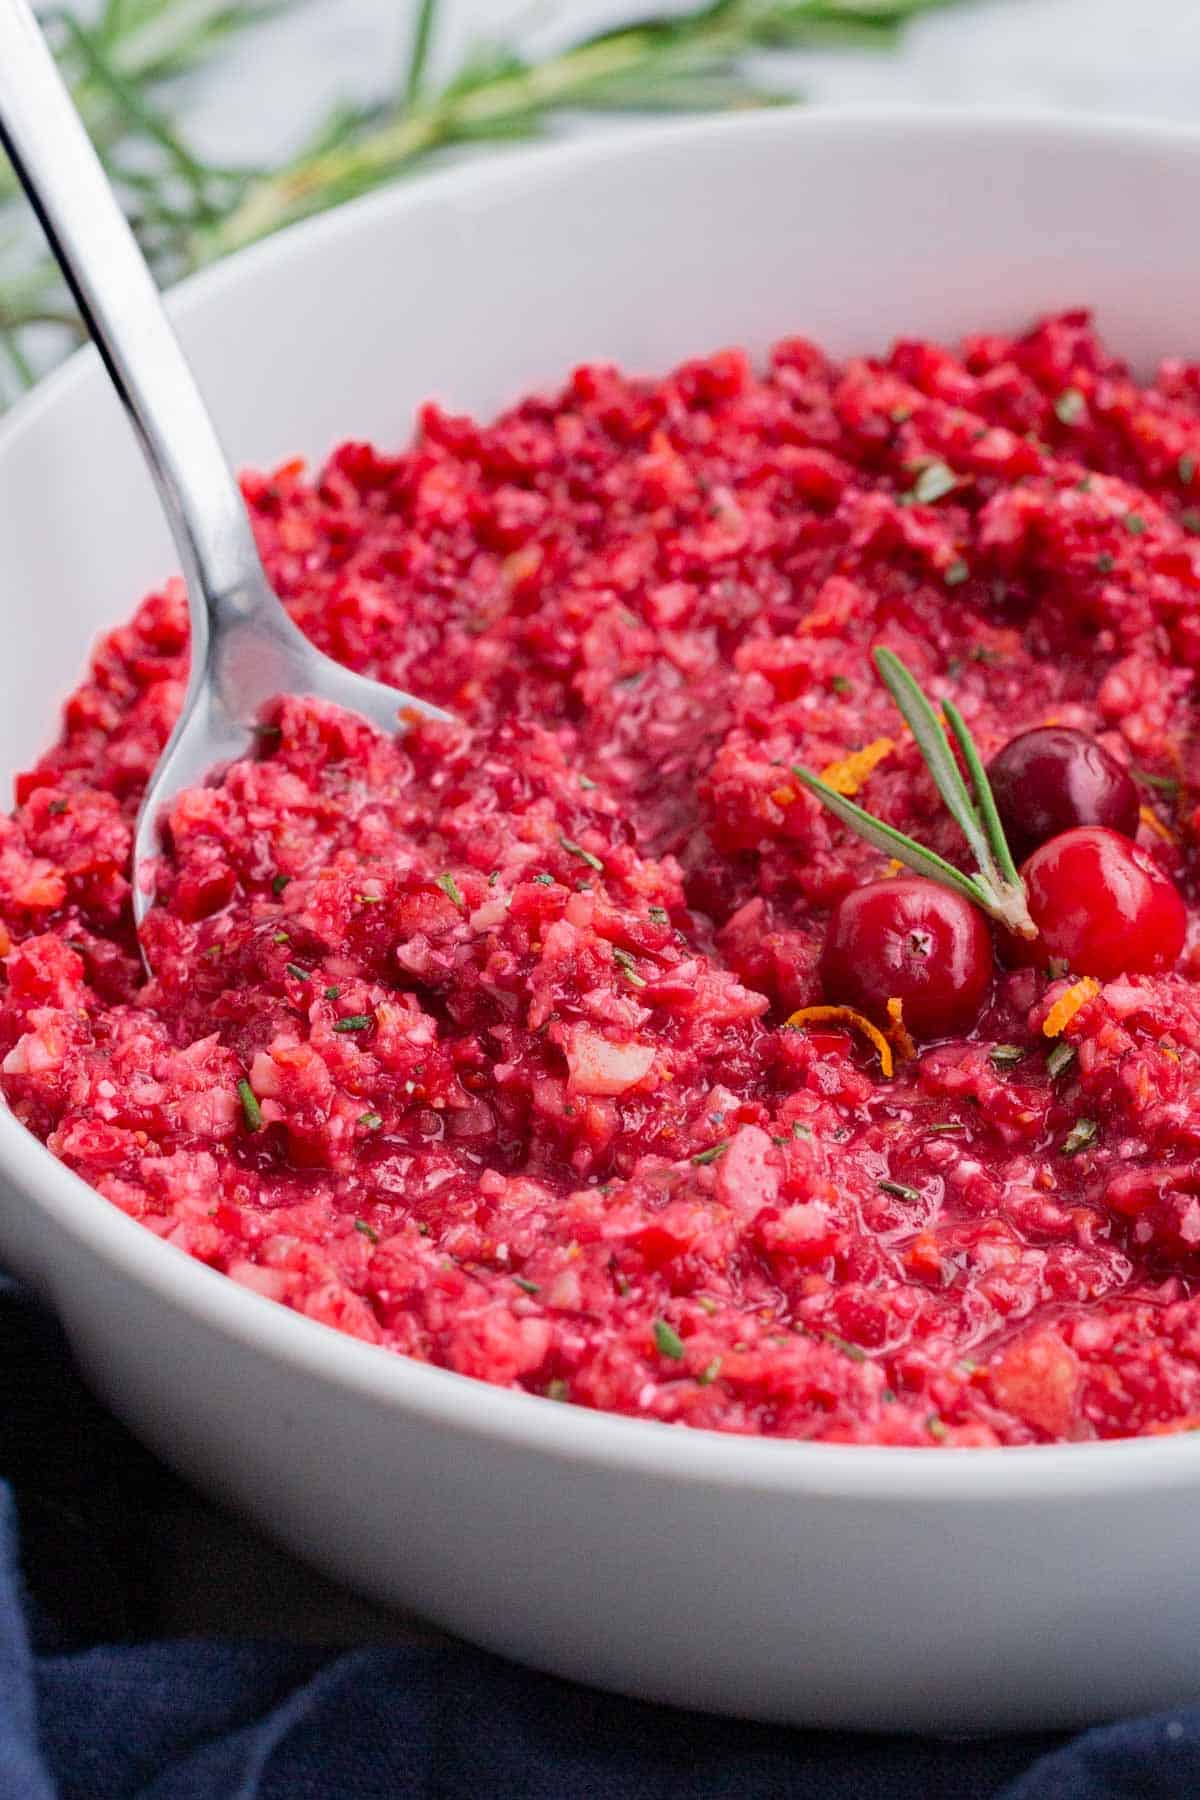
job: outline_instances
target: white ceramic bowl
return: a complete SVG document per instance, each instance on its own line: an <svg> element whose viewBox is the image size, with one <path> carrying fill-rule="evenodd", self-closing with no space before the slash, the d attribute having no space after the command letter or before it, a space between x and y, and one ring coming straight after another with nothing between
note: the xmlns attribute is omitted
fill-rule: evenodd
<svg viewBox="0 0 1200 1800"><path fill-rule="evenodd" d="M166 1246L94 1195L0 1109L0 1254L51 1299L96 1390L165 1458L327 1571L508 1655L593 1683L689 1705L804 1723L954 1731L1072 1723L1192 1698L1200 1685L1200 1443L1190 1437L1018 1451L913 1451L759 1442L591 1413L484 1385L389 1355L277 1307ZM1040 310L1090 302L1114 344L1147 368L1160 352L1200 354L1200 135L1136 127L965 116L789 113L618 138L465 169L358 204L236 259L180 291L175 314L234 458L250 465L323 452L347 434L404 442L415 403L430 394L483 413L593 356L655 371L690 353L802 331L839 351L881 347L893 335L1016 326ZM77 677L91 640L173 566L172 553L115 401L90 353L45 385L0 432L0 591L4 625L0 766L20 768L53 735L56 703Z"/></svg>

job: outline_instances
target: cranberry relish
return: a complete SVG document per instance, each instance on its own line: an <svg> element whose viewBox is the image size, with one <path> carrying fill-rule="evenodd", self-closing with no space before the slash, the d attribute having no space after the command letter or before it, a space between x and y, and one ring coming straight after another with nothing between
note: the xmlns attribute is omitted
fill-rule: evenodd
<svg viewBox="0 0 1200 1800"><path fill-rule="evenodd" d="M1200 625L1200 368L1170 361L1143 390L1073 313L1017 339L980 335L956 353L922 342L838 367L800 339L779 345L762 375L728 352L653 382L586 367L557 399L528 399L489 428L429 408L407 455L345 445L314 484L297 465L245 483L269 571L302 627L346 663L430 695L466 722L387 741L333 711L288 700L262 735L260 757L179 801L147 939L158 979L142 984L128 912L131 820L180 699L187 660L182 592L172 585L102 643L55 746L18 784L18 812L0 825L0 1050L5 1094L18 1117L113 1204L237 1281L346 1332L461 1372L594 1407L750 1434L896 1444L1012 1444L1192 1428L1200 1418L1200 960L1187 950L1172 972L1076 985L1090 971L1001 967L969 1034L923 1044L886 1080L869 1037L835 1018L787 1026L792 1011L819 1002L824 927L841 896L884 872L881 859L790 778L794 763L822 770L873 812L960 864L964 849L868 660L878 644L899 653L929 694L954 698L989 761L1018 733L1047 725L1085 731L1140 778L1143 850L1191 896L1200 764L1192 723Z"/></svg>

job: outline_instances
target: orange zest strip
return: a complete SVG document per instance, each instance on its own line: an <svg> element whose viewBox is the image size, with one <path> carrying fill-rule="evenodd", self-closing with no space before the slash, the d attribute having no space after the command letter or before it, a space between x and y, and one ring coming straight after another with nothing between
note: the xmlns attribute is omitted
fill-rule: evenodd
<svg viewBox="0 0 1200 1800"><path fill-rule="evenodd" d="M876 740L848 756L829 765L821 771L822 779L837 793L848 798L853 797L878 764L887 758L895 748L895 740L884 737Z"/></svg>
<svg viewBox="0 0 1200 1800"><path fill-rule="evenodd" d="M1174 833L1158 816L1150 806L1144 804L1139 807L1139 815L1142 823L1166 842L1174 844L1178 841Z"/></svg>
<svg viewBox="0 0 1200 1800"><path fill-rule="evenodd" d="M898 997L891 997L887 1002L887 1012L892 1024L887 1035L897 1054L902 1060L913 1060L917 1053L915 1044L904 1022L903 1013L903 1000Z"/></svg>
<svg viewBox="0 0 1200 1800"><path fill-rule="evenodd" d="M1053 1038L1059 1036L1076 1014L1100 992L1100 983L1095 978L1085 977L1064 991L1053 1004L1043 1024L1043 1032L1046 1037Z"/></svg>
<svg viewBox="0 0 1200 1800"><path fill-rule="evenodd" d="M894 1072L894 1062L892 1048L884 1034L862 1014L850 1007L834 1005L817 1005L799 1009L787 1018L786 1025L798 1029L810 1024L830 1022L848 1025L861 1032L878 1052L884 1078L891 1079Z"/></svg>

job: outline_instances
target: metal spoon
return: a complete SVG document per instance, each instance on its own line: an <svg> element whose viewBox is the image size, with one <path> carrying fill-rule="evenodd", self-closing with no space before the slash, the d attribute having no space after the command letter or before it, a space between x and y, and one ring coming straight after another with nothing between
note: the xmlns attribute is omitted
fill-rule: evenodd
<svg viewBox="0 0 1200 1800"><path fill-rule="evenodd" d="M335 703L394 733L401 711L444 720L450 716L428 702L352 673L316 649L292 622L264 573L242 496L153 281L26 0L0 0L0 139L33 206L138 436L182 560L189 604L191 669L182 712L147 787L137 821L134 846L134 917L139 926L153 900L136 875L158 849L158 823L173 797L248 751L263 703L285 693L318 697Z"/></svg>

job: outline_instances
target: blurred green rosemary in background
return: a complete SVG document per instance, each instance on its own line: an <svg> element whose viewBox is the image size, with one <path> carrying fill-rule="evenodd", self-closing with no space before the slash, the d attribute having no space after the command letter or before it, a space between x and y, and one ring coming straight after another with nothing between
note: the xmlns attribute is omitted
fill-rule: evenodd
<svg viewBox="0 0 1200 1800"><path fill-rule="evenodd" d="M515 41L478 43L449 79L434 86L428 74L438 26L439 0L416 0L407 66L395 88L366 104L343 106L323 120L300 151L275 168L232 166L195 155L174 125L171 108L183 80L288 4L290 0L105 0L97 17L94 7L42 9L43 22L68 82L156 276L163 285L281 227L383 184L449 147L530 137L570 111L707 112L785 103L799 97L761 85L746 75L741 60L748 51L844 43L888 45L907 19L950 0L708 0L672 17L642 19L581 40L540 60L526 60ZM6 165L0 157L0 404L30 384L49 354L67 350L82 330Z"/></svg>

